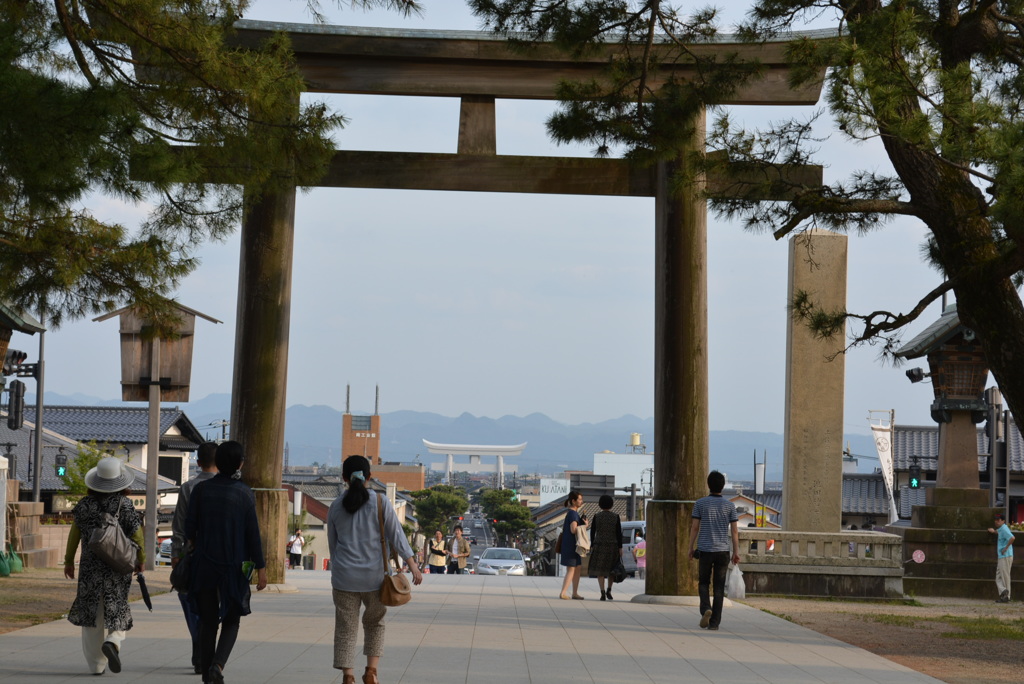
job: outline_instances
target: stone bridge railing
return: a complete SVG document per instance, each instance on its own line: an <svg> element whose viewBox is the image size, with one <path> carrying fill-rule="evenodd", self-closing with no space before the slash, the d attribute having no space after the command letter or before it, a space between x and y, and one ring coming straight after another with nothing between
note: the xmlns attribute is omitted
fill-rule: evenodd
<svg viewBox="0 0 1024 684"><path fill-rule="evenodd" d="M861 531L842 531L834 533L819 533L740 528L741 565L748 593L817 596L844 596L870 598L898 598L903 596L903 558L901 537L884 533Z"/></svg>

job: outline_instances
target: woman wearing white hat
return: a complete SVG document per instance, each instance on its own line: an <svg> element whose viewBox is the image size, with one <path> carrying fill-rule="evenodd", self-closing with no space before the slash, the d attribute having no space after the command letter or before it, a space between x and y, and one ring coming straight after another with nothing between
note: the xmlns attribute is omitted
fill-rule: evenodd
<svg viewBox="0 0 1024 684"><path fill-rule="evenodd" d="M128 602L132 573L119 574L91 552L87 545L82 545L77 594L68 616L71 623L82 627L82 645L87 662L93 674L102 674L108 667L113 673L121 672L120 649L126 631L132 628L132 618ZM72 511L74 518L66 550L64 573L70 580L75 578L74 559L81 537L88 538L92 531L100 526L104 513L110 513L116 517L124 533L139 546L136 571L141 571L145 560L143 537L138 514L126 492L135 477L119 459L106 456L84 476L89 492L79 502Z"/></svg>

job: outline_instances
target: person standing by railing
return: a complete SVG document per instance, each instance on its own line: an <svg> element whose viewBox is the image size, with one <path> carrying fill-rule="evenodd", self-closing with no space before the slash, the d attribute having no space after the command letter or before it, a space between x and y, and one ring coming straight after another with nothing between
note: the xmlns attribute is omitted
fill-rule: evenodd
<svg viewBox="0 0 1024 684"><path fill-rule="evenodd" d="M995 518L995 528L989 528L987 532L997 534L997 560L996 583L999 594L996 603L1009 603L1011 588L1011 572L1013 560L1013 545L1015 538L1006 524L1003 513L996 513Z"/></svg>

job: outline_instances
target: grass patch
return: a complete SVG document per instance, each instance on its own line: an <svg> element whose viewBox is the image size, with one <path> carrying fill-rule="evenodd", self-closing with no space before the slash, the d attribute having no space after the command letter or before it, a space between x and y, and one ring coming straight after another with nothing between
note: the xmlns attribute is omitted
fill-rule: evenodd
<svg viewBox="0 0 1024 684"><path fill-rule="evenodd" d="M32 626L59 620L65 617L65 613L59 612L54 613L43 613L17 614L9 616L8 621L16 623L28 623Z"/></svg>
<svg viewBox="0 0 1024 684"><path fill-rule="evenodd" d="M1024 641L1024 619L1008 620L1003 620L996 618L978 618L958 617L946 615L939 620L959 630L957 631L940 633L942 637L953 638L982 639L986 640L997 639L1006 639L1018 641Z"/></svg>
<svg viewBox="0 0 1024 684"><path fill-rule="evenodd" d="M869 603L875 605L894 605L903 606L922 607L925 605L910 595L906 598L890 599L884 599L868 597L833 596L812 596L781 594L754 594L748 593L748 598L753 600L762 598L771 599L801 600L803 601L837 603Z"/></svg>
<svg viewBox="0 0 1024 684"><path fill-rule="evenodd" d="M777 613L767 609L760 609L761 611L790 622L794 622L793 617L781 613Z"/></svg>
<svg viewBox="0 0 1024 684"><path fill-rule="evenodd" d="M920 618L910 616L889 614L880 614L878 615L861 615L862 619L883 624L901 627L915 627Z"/></svg>

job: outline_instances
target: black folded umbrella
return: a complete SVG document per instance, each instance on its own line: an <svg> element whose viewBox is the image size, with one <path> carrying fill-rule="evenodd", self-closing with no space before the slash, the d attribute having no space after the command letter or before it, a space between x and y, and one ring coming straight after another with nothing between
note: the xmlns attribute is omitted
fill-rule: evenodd
<svg viewBox="0 0 1024 684"><path fill-rule="evenodd" d="M142 597L144 602L150 611L153 611L153 606L148 589L143 573L137 573L137 579Z"/></svg>

